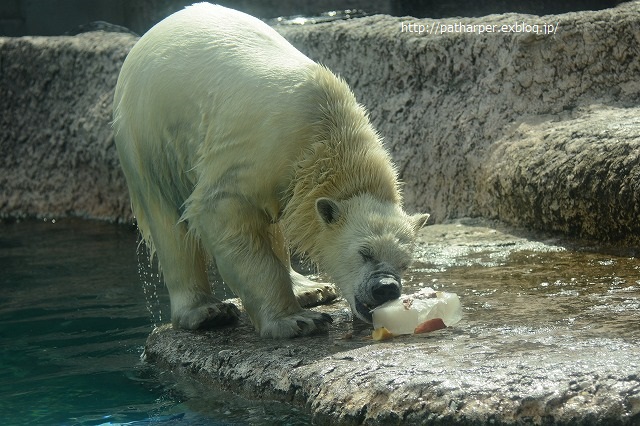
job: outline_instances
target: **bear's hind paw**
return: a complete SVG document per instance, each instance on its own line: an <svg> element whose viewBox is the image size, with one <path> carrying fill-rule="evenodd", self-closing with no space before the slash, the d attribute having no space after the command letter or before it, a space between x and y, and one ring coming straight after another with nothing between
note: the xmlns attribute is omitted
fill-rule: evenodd
<svg viewBox="0 0 640 426"><path fill-rule="evenodd" d="M272 320L268 322L261 328L260 333L261 337L282 338L286 338L304 336L327 332L329 324L334 321L329 314L312 311L304 310L295 314L282 318Z"/></svg>
<svg viewBox="0 0 640 426"><path fill-rule="evenodd" d="M216 303L211 303L194 308L172 320L173 324L180 328L192 330L201 329L210 329L219 326L231 324L237 321L240 315L240 310L232 303L218 302Z"/></svg>

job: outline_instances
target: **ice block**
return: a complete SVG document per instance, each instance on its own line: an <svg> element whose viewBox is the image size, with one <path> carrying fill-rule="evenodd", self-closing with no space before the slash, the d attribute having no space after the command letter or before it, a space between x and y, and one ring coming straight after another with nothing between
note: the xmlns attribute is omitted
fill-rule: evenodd
<svg viewBox="0 0 640 426"><path fill-rule="evenodd" d="M397 299L388 302L376 308L372 311L374 329L384 328L394 335L413 334L417 327L429 320L440 318L446 327L450 326L461 320L462 312L459 297L454 293L436 291L431 288L423 288L419 291L411 295L404 295ZM423 327L417 330L430 331L430 326Z"/></svg>

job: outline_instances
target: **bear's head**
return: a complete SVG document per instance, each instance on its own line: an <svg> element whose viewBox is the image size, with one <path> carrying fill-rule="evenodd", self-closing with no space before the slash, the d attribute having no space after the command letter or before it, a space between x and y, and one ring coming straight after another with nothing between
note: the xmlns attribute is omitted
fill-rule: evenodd
<svg viewBox="0 0 640 426"><path fill-rule="evenodd" d="M428 220L429 214L407 215L397 203L380 201L367 193L344 200L338 201L328 198L320 198L316 200L317 219L322 223L320 234L316 236L318 263L321 269L330 275L340 289L343 297L349 302L352 312L367 323L372 321L371 310L380 305L401 295L402 285L401 277L408 269L412 261L416 233Z"/></svg>

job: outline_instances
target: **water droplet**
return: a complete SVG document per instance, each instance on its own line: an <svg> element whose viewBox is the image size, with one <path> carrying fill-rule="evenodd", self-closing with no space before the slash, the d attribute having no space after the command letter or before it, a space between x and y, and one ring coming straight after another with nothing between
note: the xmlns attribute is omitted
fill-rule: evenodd
<svg viewBox="0 0 640 426"><path fill-rule="evenodd" d="M146 302L146 307L149 313L151 321L154 327L163 322L161 305L158 295L158 285L161 281L160 275L157 271L157 262L152 259L144 241L139 236L137 248L138 274L142 283L142 287Z"/></svg>

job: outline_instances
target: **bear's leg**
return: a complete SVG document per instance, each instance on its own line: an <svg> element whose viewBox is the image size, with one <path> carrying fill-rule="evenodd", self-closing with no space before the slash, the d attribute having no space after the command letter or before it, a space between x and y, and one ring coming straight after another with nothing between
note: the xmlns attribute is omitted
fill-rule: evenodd
<svg viewBox="0 0 640 426"><path fill-rule="evenodd" d="M244 307L261 336L279 338L313 334L327 329L328 325L332 320L329 315L302 309L293 292L289 271L272 248L269 232L269 223L262 212L239 200L230 197L216 202L212 210L216 218L203 218L196 223L192 223L197 229L209 251L214 256L218 271L225 282L241 299Z"/></svg>
<svg viewBox="0 0 640 426"><path fill-rule="evenodd" d="M271 247L281 261L288 270L292 280L293 288L294 293L300 305L304 307L310 307L329 302L337 298L337 291L334 285L327 283L318 283L293 270L291 265L289 249L280 224L276 223L269 226L269 234L271 241Z"/></svg>
<svg viewBox="0 0 640 426"><path fill-rule="evenodd" d="M207 259L204 252L194 237L187 235L186 223L179 221L178 213L166 202L155 200L148 193L142 203L134 203L134 212L142 210L143 214L139 216L139 226L146 241L150 239L159 263L162 274L170 295L172 325L176 327L193 330L231 323L239 318L239 311L235 305L218 301L213 296L206 271Z"/></svg>

